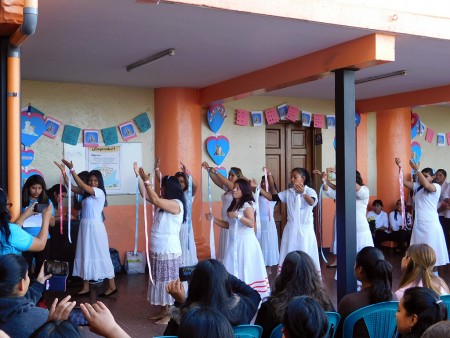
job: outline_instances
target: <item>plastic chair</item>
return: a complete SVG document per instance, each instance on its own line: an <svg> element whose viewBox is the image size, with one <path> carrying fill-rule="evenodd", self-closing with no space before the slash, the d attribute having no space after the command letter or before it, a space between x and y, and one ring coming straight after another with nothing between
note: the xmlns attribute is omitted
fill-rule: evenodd
<svg viewBox="0 0 450 338"><path fill-rule="evenodd" d="M392 337L396 326L396 318L395 313L397 310L399 302L397 301L391 301L389 302L384 302L370 305L357 310L353 312L344 320L343 327L343 337L353 337L353 331L355 323L359 320L363 319L368 331L370 338L379 338Z"/></svg>
<svg viewBox="0 0 450 338"><path fill-rule="evenodd" d="M152 338L178 338L178 336L155 336Z"/></svg>
<svg viewBox="0 0 450 338"><path fill-rule="evenodd" d="M283 334L282 330L283 326L284 325L280 324L274 328L271 333L270 338L282 338Z"/></svg>
<svg viewBox="0 0 450 338"><path fill-rule="evenodd" d="M336 312L327 311L326 314L328 318L328 336L329 338L333 338L337 330L337 328L341 318L340 314Z"/></svg>
<svg viewBox="0 0 450 338"><path fill-rule="evenodd" d="M449 319L450 321L450 295L441 295L440 298L446 306L448 311L448 315L447 319Z"/></svg>
<svg viewBox="0 0 450 338"><path fill-rule="evenodd" d="M261 338L263 330L261 326L257 325L240 325L233 327L233 329L236 338Z"/></svg>

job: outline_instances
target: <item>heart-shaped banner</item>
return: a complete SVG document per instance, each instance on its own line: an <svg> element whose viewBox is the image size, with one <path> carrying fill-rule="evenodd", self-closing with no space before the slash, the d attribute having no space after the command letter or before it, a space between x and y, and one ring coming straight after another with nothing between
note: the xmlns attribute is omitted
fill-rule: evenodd
<svg viewBox="0 0 450 338"><path fill-rule="evenodd" d="M214 105L209 107L207 114L207 116L208 124L211 130L215 133L220 129L223 124L226 117L227 117L225 109L222 104L217 104L219 105Z"/></svg>
<svg viewBox="0 0 450 338"><path fill-rule="evenodd" d="M226 178L229 176L227 176L227 172L226 168L222 167L217 167L215 168L216 172L220 174Z"/></svg>
<svg viewBox="0 0 450 338"><path fill-rule="evenodd" d="M217 165L219 165L223 162L229 151L230 146L229 141L225 136L218 136L220 137L211 136L206 139L206 145L208 153L213 160Z"/></svg>
<svg viewBox="0 0 450 338"><path fill-rule="evenodd" d="M25 167L29 166L33 161L34 159L34 151L30 149L31 150L22 150L21 153L21 165Z"/></svg>
<svg viewBox="0 0 450 338"><path fill-rule="evenodd" d="M420 162L422 154L422 150L419 142L415 141L411 143L411 158L412 162L417 164Z"/></svg>
<svg viewBox="0 0 450 338"><path fill-rule="evenodd" d="M411 139L414 139L420 132L420 128L421 122L420 124L420 119L417 113L412 113L411 116Z"/></svg>
<svg viewBox="0 0 450 338"><path fill-rule="evenodd" d="M26 146L30 146L37 141L44 132L46 130L44 117L38 113L33 112L29 113L28 111L21 111L21 131L22 143Z"/></svg>
<svg viewBox="0 0 450 338"><path fill-rule="evenodd" d="M21 176L22 186L23 186L28 178L34 175L38 175L44 178L44 176L39 170L35 169L32 169L28 171L22 170L21 172Z"/></svg>

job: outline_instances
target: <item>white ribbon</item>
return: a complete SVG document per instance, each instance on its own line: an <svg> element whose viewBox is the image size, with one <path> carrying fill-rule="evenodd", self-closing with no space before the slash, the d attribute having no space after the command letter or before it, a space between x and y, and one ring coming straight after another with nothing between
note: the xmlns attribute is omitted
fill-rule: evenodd
<svg viewBox="0 0 450 338"><path fill-rule="evenodd" d="M72 201L71 195L72 193L72 180L71 175L67 175L66 173L66 175L68 178L68 197L69 195L68 202L68 237L69 243L72 243L71 234L71 213L72 205L71 207Z"/></svg>
<svg viewBox="0 0 450 338"><path fill-rule="evenodd" d="M147 198L146 200L147 194L145 187L143 190L144 210L144 224L145 228L146 248L146 253L147 263L149 271L149 280L154 286L155 284L152 277L151 267L149 255L149 249L148 230L147 209ZM154 206L152 209L153 221L154 224ZM154 178L152 176L152 182L154 182Z"/></svg>
<svg viewBox="0 0 450 338"><path fill-rule="evenodd" d="M261 242L261 230L260 211L261 213L259 202L260 191L260 187L259 185L256 189L255 194L255 207L256 215L255 220L256 232L256 236L259 242Z"/></svg>
<svg viewBox="0 0 450 338"><path fill-rule="evenodd" d="M216 259L215 245L214 230L214 219L212 216L210 223L210 253L211 259ZM208 190L209 210L211 217L212 215L212 205L211 186L211 179L209 173L208 174Z"/></svg>
<svg viewBox="0 0 450 338"><path fill-rule="evenodd" d="M323 188L326 183L323 183L320 188L319 192L318 207L318 225L320 240L320 250L322 258L323 259L325 263L329 263L325 257L323 250L323 229L322 210Z"/></svg>
<svg viewBox="0 0 450 338"><path fill-rule="evenodd" d="M188 227L187 246L188 251L190 251L190 239L192 228L192 206L193 202L192 189L192 176L188 175L187 174L188 182L188 199L186 202L186 213L187 217L186 218L186 222Z"/></svg>

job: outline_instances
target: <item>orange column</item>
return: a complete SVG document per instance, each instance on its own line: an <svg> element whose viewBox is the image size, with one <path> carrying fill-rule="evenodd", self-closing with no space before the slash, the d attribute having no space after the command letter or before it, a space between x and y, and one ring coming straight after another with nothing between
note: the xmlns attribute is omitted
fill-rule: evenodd
<svg viewBox="0 0 450 338"><path fill-rule="evenodd" d="M411 126L410 107L381 111L377 112L377 197L383 201L385 212L393 210L396 201L400 198L400 194L398 176L398 169L393 158L398 157L402 160L403 168L405 173L410 173L409 161L411 154Z"/></svg>
<svg viewBox="0 0 450 338"><path fill-rule="evenodd" d="M155 156L161 159L160 169L164 175L168 174L172 175L180 169L179 161L185 163L187 167L200 186L201 182L201 159L202 151L201 132L202 110L199 104L199 91L196 89L182 88L159 88L154 90L155 116ZM201 195L202 189L199 185L194 201L192 218L198 257L203 258L209 257L209 246L205 241L200 220L200 215L202 200Z"/></svg>

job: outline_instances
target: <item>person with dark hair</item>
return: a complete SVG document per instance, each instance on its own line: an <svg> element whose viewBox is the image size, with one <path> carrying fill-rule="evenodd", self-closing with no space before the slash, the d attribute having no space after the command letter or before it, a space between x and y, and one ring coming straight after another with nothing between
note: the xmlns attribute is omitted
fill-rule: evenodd
<svg viewBox="0 0 450 338"><path fill-rule="evenodd" d="M439 297L437 293L430 289L422 287L413 287L406 290L402 298L399 303L398 311L396 312L397 332L401 334L403 338L420 338L427 328L436 323L447 319L448 309Z"/></svg>
<svg viewBox="0 0 450 338"><path fill-rule="evenodd" d="M260 245L256 237L254 229L255 225L255 214L253 206L254 201L253 197L252 188L248 180L244 179L239 179L234 182L233 196L233 200L228 209L227 217L227 221L221 220L214 217L210 214L205 215L209 221L212 219L215 224L230 231L228 246L225 253L223 263L229 273L241 279L260 293L261 299L270 296L270 288L266 269Z"/></svg>
<svg viewBox="0 0 450 338"><path fill-rule="evenodd" d="M181 168L182 171L178 172L174 175L179 181L185 197L187 217L185 222L182 223L180 233L180 241L182 252L182 266L190 266L198 264L197 252L192 224L192 209L194 197L197 191L198 185L196 181L189 171L184 163L180 162ZM159 182L161 176L160 165L160 160L157 156L155 160L155 173L157 181ZM189 180L191 180L191 191L189 191Z"/></svg>
<svg viewBox="0 0 450 338"><path fill-rule="evenodd" d="M373 201L372 206L373 210L369 211L366 216L369 221L374 221L375 225L374 234L374 240L375 246L380 248L382 242L386 240L386 235L388 235L390 231L389 225L389 221L388 216L386 212L382 210L383 206L383 202L378 199Z"/></svg>
<svg viewBox="0 0 450 338"><path fill-rule="evenodd" d="M29 338L80 338L85 337L81 333L78 327L73 324L68 320L61 321L57 320L55 321L51 321L46 323L40 327L35 331L33 333Z"/></svg>
<svg viewBox="0 0 450 338"><path fill-rule="evenodd" d="M436 172L435 180L441 187L441 191L438 204L438 210L439 220L443 229L445 239L448 251L450 248L450 204L448 199L450 196L450 184L446 181L447 173L444 169L438 169Z"/></svg>
<svg viewBox="0 0 450 338"><path fill-rule="evenodd" d="M185 314L181 320L178 332L178 338L209 338L214 337L227 338L231 338L235 337L233 330L230 324L220 312L208 307L194 307Z"/></svg>
<svg viewBox="0 0 450 338"><path fill-rule="evenodd" d="M328 337L328 318L325 312L318 302L314 298L307 296L299 296L293 298L289 303L284 314L282 324L283 322L283 337L288 338L296 338L300 337L307 338L324 338Z"/></svg>
<svg viewBox="0 0 450 338"><path fill-rule="evenodd" d="M396 201L396 209L389 214L389 221L391 232L387 237L386 235L386 240L392 240L397 242L397 247L395 251L396 253L400 254L404 253L409 245L410 240L412 231L412 218L410 213L406 211L404 204L403 207L400 199ZM405 223L403 228L402 209L403 208L405 209Z"/></svg>
<svg viewBox="0 0 450 338"><path fill-rule="evenodd" d="M341 323L350 314L354 311L366 306L395 299L395 296L392 292L392 266L389 262L385 260L383 253L380 249L373 247L364 247L357 255L354 270L356 279L362 283L360 292L348 294L342 298L338 306L338 311L341 316ZM359 337L369 337L366 327L362 319L356 323L354 330L354 336ZM338 337L342 336L342 325L340 325L337 332Z"/></svg>
<svg viewBox="0 0 450 338"><path fill-rule="evenodd" d="M436 323L427 328L423 334L422 334L421 338L450 338L450 320L444 320Z"/></svg>
<svg viewBox="0 0 450 338"><path fill-rule="evenodd" d="M254 323L263 327L263 333L262 338L269 338L273 329L282 322L283 316L288 305L293 297L302 296L308 296L312 298L326 311L333 311L335 310L312 260L310 256L301 251L293 251L288 254L285 259L280 273L275 280L275 285L271 295L267 301L263 302Z"/></svg>
<svg viewBox="0 0 450 338"><path fill-rule="evenodd" d="M179 280L171 281L167 287L167 292L176 300L175 307L171 313L171 319L164 333L166 335L176 335L178 331L178 327L183 316L191 309L197 306L204 307L209 307L222 314L229 323L233 326L244 324L249 324L253 318L258 308L261 298L258 292L248 285L234 276L228 273L224 265L217 260L212 259L199 262L193 272L188 291L187 298L183 284Z"/></svg>
<svg viewBox="0 0 450 338"><path fill-rule="evenodd" d="M288 218L287 223L283 231L280 249L280 257L278 265L278 273L287 254L292 251L299 250L306 252L313 260L316 266L317 271L321 272L318 250L317 241L314 229L314 220L313 209L316 205L318 201L317 194L314 189L308 187L310 180L310 176L307 170L303 168L294 168L291 172L290 178L292 187L286 190L273 195L261 189L261 194L271 201L279 201L286 203Z"/></svg>
<svg viewBox="0 0 450 338"><path fill-rule="evenodd" d="M401 299L405 290L414 286L426 287L431 289L440 295L445 295L449 293L449 289L444 280L434 274L433 271L436 261L436 256L433 248L426 244L416 244L410 246L407 250L404 257L402 258L401 265L402 274L399 285L399 289L395 292L397 299Z"/></svg>
<svg viewBox="0 0 450 338"><path fill-rule="evenodd" d="M47 207L42 214L42 221L39 233L35 237L23 230L22 225L26 219L35 214L33 210L35 203L25 209L23 213L13 222L11 222L11 216L10 207L13 205L9 201L6 191L0 188L0 256L12 253L20 255L24 251L37 252L41 251L45 248L47 241L50 221L52 213L52 206Z"/></svg>
<svg viewBox="0 0 450 338"><path fill-rule="evenodd" d="M138 172L144 183L147 201L157 207L155 214L154 222L151 229L150 242L150 260L151 274L154 279L154 283L149 283L148 296L147 298L152 305L157 305L161 306L160 314L150 317L151 320L157 320L156 324L166 325L170 319L168 312L168 306L174 304L174 299L166 292L166 288L170 281L175 280L179 277L179 269L182 263L182 253L179 235L182 222L186 222L186 206L185 197L180 184L177 178L173 176L163 176L161 183L161 198L153 189L150 182L150 175L145 173L143 168L137 169L137 164L135 161L134 166L135 173Z"/></svg>
<svg viewBox="0 0 450 338"><path fill-rule="evenodd" d="M202 167L208 171L208 175L216 185L224 191L221 197L222 201L222 205L221 214L222 220L227 221L227 211L230 205L233 200L232 192L234 188L234 182L238 179L245 178L243 174L241 169L236 167L231 167L228 174L228 178L223 176L214 168L209 166L209 165L206 161L202 163ZM223 262L227 246L228 248L229 234L229 230L226 228L220 228L219 250L218 257L219 261Z"/></svg>
<svg viewBox="0 0 450 338"><path fill-rule="evenodd" d="M43 204L49 204L50 202L47 193L46 183L42 176L38 175L31 175L26 181L22 188L22 209L23 211L36 203ZM23 255L27 261L29 269L29 275L33 280L40 269L44 261L50 258L50 241L47 241L43 250L36 252L38 251L23 252ZM22 224L22 229L34 237L36 237L40 232L43 221L43 217L42 213L33 212L30 217L25 219ZM54 215L55 209L52 207L52 216L49 221L50 226L55 226L55 220ZM48 239L51 237L48 234Z"/></svg>
<svg viewBox="0 0 450 338"><path fill-rule="evenodd" d="M73 275L83 278L83 286L77 295L90 295L90 289L89 280L108 279L107 286L105 291L98 296L103 297L107 297L117 293L114 269L109 251L108 237L105 226L102 219L102 213L106 200L106 192L102 175L100 171L96 170L90 171L89 175L88 184L81 180L73 167L73 163L63 159L63 165L55 162L65 177L65 165L68 168L77 186L72 187L74 193L83 194L82 207L82 215L78 234L74 264Z"/></svg>
<svg viewBox="0 0 450 338"><path fill-rule="evenodd" d="M449 255L442 227L439 221L437 209L441 188L439 184L433 183L435 178L433 169L427 167L421 171L419 168L419 163L415 164L412 160L408 163L415 172L419 183L409 181L404 178L403 182L405 187L415 191L415 216L410 245L424 243L433 248L436 254L436 266L442 266L449 263ZM399 158L396 158L395 161L398 167L401 168L401 162Z"/></svg>
<svg viewBox="0 0 450 338"><path fill-rule="evenodd" d="M60 198L65 198L67 193L67 189L64 185L58 184L54 184L51 188L47 190L47 195L53 205L53 207L56 211L55 214L55 218L59 216L58 212L59 208L59 202Z"/></svg>
<svg viewBox="0 0 450 338"><path fill-rule="evenodd" d="M9 254L0 257L0 330L4 331L12 337L17 338L28 338L33 332L47 321L67 319L71 311L75 305L75 302L69 302L70 296L66 297L58 303L58 299L55 300L49 310L36 306L36 302L41 298L45 283L52 275L44 276L44 267L42 267L37 277L35 282L30 285L27 262L21 255Z"/></svg>
<svg viewBox="0 0 450 338"><path fill-rule="evenodd" d="M369 201L370 193L368 187L364 185L363 179L359 171L356 171L356 242L357 252L361 251L364 248L370 246L374 246L373 238L368 221L366 217L366 212Z"/></svg>

